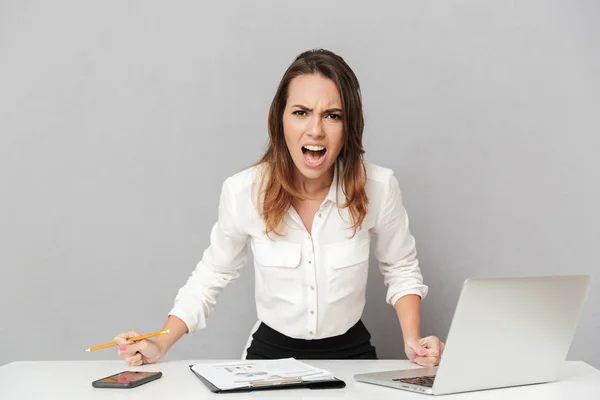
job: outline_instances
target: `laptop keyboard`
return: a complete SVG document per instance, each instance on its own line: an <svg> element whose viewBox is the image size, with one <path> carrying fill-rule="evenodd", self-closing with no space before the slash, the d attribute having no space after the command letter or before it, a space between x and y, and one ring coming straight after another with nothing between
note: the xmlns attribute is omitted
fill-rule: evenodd
<svg viewBox="0 0 600 400"><path fill-rule="evenodd" d="M393 379L393 381L403 382L406 383L411 384L428 387L432 387L434 382L435 376L422 376L424 377L405 378L401 378Z"/></svg>

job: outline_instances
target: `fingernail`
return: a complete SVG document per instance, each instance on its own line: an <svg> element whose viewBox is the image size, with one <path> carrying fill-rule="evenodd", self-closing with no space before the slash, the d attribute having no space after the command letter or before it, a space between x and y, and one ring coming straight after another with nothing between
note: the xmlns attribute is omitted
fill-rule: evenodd
<svg viewBox="0 0 600 400"><path fill-rule="evenodd" d="M126 350L126 346L119 346L119 351L122 351Z"/></svg>
<svg viewBox="0 0 600 400"><path fill-rule="evenodd" d="M421 350L421 355L426 355L427 353L428 352L424 349Z"/></svg>

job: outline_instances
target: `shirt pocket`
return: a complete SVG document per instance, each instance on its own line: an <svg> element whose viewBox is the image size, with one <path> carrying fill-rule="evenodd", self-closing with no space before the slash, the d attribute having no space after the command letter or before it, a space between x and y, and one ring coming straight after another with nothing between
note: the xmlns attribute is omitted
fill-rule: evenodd
<svg viewBox="0 0 600 400"><path fill-rule="evenodd" d="M276 242L268 240L257 240L252 245L256 269L256 287L257 295L268 298L270 300L274 299L288 302L296 304L301 299L302 293L302 284L300 270L299 266L301 261L302 246L299 244L280 241Z"/></svg>
<svg viewBox="0 0 600 400"><path fill-rule="evenodd" d="M361 238L359 239L351 239L346 241L325 246L324 251L325 268L328 276L328 298L330 302L339 300L349 296L355 298L361 297L365 294L368 272L368 264L370 249L370 242L369 238Z"/></svg>

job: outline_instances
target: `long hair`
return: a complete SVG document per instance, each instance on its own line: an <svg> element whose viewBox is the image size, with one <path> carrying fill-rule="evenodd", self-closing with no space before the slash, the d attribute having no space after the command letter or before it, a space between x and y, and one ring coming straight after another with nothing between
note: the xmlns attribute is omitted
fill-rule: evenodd
<svg viewBox="0 0 600 400"><path fill-rule="evenodd" d="M354 73L341 57L330 51L319 49L313 49L298 55L283 76L271 104L268 117L269 144L265 154L257 164L264 166L260 188L263 195L260 212L266 226L266 234L274 233L281 236L277 230L294 197L303 198L293 185L294 164L285 141L283 126L283 114L287 101L289 84L296 77L302 75L318 74L333 81L336 85L340 95L342 104L344 133L343 137L344 143L335 164L344 166L338 170L338 177L342 182L342 188L345 198L345 204L337 204L342 208L348 208L352 219L353 237L361 226L367 212L368 202L365 189L366 179L366 171L363 159L364 149L362 145L362 138L364 127L364 121L359 83ZM339 182L331 182L335 185Z"/></svg>

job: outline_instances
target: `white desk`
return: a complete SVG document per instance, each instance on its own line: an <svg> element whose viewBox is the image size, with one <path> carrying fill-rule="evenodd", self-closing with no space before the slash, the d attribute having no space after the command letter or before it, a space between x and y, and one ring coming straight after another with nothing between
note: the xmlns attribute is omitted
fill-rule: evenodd
<svg viewBox="0 0 600 400"><path fill-rule="evenodd" d="M233 394L212 394L187 366L198 361L171 361L129 369L121 360L105 361L14 362L0 367L0 400L69 399L178 399L216 399L233 400L253 398L284 399L365 399L369 400L406 399L425 400L434 396L414 393L357 382L352 377L356 373L405 368L413 364L407 361L382 360L374 361L308 361L313 365L330 371L348 383L345 389L316 390L302 389L268 391ZM564 364L559 381L553 383L441 396L436 399L474 399L549 400L562 399L575 400L600 398L600 371L583 362L570 362ZM162 378L133 389L96 389L91 386L92 381L127 369L160 371L164 374ZM198 362L213 363L217 361L204 360Z"/></svg>

